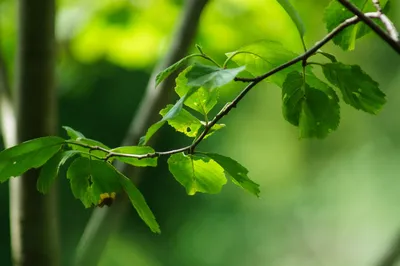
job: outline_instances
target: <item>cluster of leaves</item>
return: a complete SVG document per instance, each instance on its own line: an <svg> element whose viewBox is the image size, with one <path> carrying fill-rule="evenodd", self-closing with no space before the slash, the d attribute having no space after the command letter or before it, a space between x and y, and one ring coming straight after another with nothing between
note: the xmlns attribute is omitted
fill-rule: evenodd
<svg viewBox="0 0 400 266"><path fill-rule="evenodd" d="M227 60L221 65L207 55L198 47L199 53L190 55L164 70L156 78L157 85L174 72L182 68L192 57L198 57L212 63L208 65L197 63L188 66L177 75L175 91L180 99L173 105L168 105L160 111L162 119L150 127L137 146L120 147L112 149L97 141L87 138L83 134L65 126L69 139L57 137L43 137L25 142L0 152L0 183L22 174L30 169L42 167L36 188L43 193L47 193L58 174L61 166L70 160L67 173L73 195L83 203L85 207L110 205L116 196L122 191L126 193L140 216L153 232L160 232L159 227L143 196L131 181L112 165L114 159L138 167L156 167L158 156L170 156L168 160L169 170L175 178L186 190L187 194L192 195L198 192L207 193L219 193L229 177L233 183L259 197L259 186L248 177L248 170L233 159L219 154L195 151L196 146L200 142L226 126L218 121L229 112L228 106L237 105L239 98L228 104L212 119L208 118L210 111L217 105L219 92L225 85L235 80L251 82L260 82L260 76L290 61L298 55L282 46L279 42L272 40L264 40L243 47L236 51L226 54ZM347 65L337 61L333 55L319 51L304 60L283 69L264 80L275 84L282 89L282 107L283 117L290 123L299 128L300 138L323 138L338 128L340 117L340 98L346 103L357 109L372 114L377 114L385 102L385 94L379 89L378 84L357 65ZM192 144L185 148L161 153L146 145L150 139L164 124L168 124L177 131L192 139ZM334 42L345 50L353 49L355 40L368 32L362 25L354 25L347 28L334 38ZM325 17L327 29L331 30L352 15L343 9L335 0L326 9ZM287 0L278 0L296 25L305 50L304 34L305 29L299 15ZM365 12L372 8L366 0L353 0L354 4ZM321 67L324 79L316 76L313 71L314 66ZM329 62L309 62L310 57L319 59L322 54ZM232 62L238 66L228 68ZM243 74L255 78L242 78Z"/></svg>

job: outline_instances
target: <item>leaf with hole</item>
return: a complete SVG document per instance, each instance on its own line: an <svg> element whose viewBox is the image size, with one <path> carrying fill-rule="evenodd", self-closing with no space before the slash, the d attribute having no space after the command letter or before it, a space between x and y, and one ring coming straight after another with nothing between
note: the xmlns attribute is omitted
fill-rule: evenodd
<svg viewBox="0 0 400 266"><path fill-rule="evenodd" d="M5 182L11 177L16 177L33 168L39 168L44 164L60 150L65 141L63 138L57 137L43 137L27 141L0 152L0 182Z"/></svg>

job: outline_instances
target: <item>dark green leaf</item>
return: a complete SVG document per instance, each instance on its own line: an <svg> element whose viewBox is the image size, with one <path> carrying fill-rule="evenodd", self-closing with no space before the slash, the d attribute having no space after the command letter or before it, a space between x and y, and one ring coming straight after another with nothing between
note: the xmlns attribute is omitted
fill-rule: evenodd
<svg viewBox="0 0 400 266"><path fill-rule="evenodd" d="M67 151L60 151L49 160L45 163L40 172L39 179L38 177L37 184L37 190L42 193L45 194L49 191L51 186L54 182L58 175L60 167L64 164L67 160L75 155L79 154L79 152L74 150L71 150Z"/></svg>
<svg viewBox="0 0 400 266"><path fill-rule="evenodd" d="M244 189L258 197L260 192L258 184L254 182L247 176L248 170L236 161L231 158L221 155L213 153L203 153L208 157L212 159L220 165L224 169L225 173L231 177L233 182Z"/></svg>
<svg viewBox="0 0 400 266"><path fill-rule="evenodd" d="M190 195L193 195L197 192L215 194L220 192L222 187L226 182L223 168L214 161L208 158L204 158L203 156L193 155L185 155L182 153L171 155L168 160L169 170L178 182L186 188L186 192Z"/></svg>
<svg viewBox="0 0 400 266"><path fill-rule="evenodd" d="M324 18L326 25L327 30L330 32L341 23L347 19L354 16L351 12L346 9L341 3L336 0L332 0L328 6L325 11ZM355 40L365 35L368 31L360 22L358 24L348 27L336 36L333 40L335 44L339 46L344 50L353 50L355 47ZM351 0L350 2L358 8L363 12L377 11L373 5L371 0ZM387 0L380 0L382 6L386 6Z"/></svg>
<svg viewBox="0 0 400 266"><path fill-rule="evenodd" d="M157 166L157 158L151 158L139 159L127 157L119 156L115 156L111 158L114 158L125 163L130 164L134 166L143 167L151 166L153 167ZM123 147L119 147L111 150L111 152L120 153L131 154L140 155L153 153L155 152L153 148L146 146L125 146Z"/></svg>
<svg viewBox="0 0 400 266"><path fill-rule="evenodd" d="M104 193L116 193L121 190L121 186L119 182L119 175L113 167L107 162L100 160L91 160L85 157L79 157L72 162L67 172L67 177L70 181L71 189L75 198L80 199L86 208L99 204L101 199L100 195Z"/></svg>
<svg viewBox="0 0 400 266"><path fill-rule="evenodd" d="M63 127L66 131L68 136L73 140L76 140L81 138L85 138L85 136L80 132L75 130L70 127L66 126L63 126Z"/></svg>
<svg viewBox="0 0 400 266"><path fill-rule="evenodd" d="M245 66L229 69L223 69L218 67L212 66L207 65L195 64L189 70L186 74L187 82L187 86L198 87L202 87L211 91L216 88L222 87L233 80L239 73L245 69Z"/></svg>
<svg viewBox="0 0 400 266"><path fill-rule="evenodd" d="M202 114L205 115L216 105L218 98L218 90L216 89L211 91L203 87L197 88L196 86L197 90L185 100L185 105ZM181 72L176 80L176 85L175 90L178 95L182 97L188 93L193 87L188 85L188 80L186 74L190 71L193 66L191 66Z"/></svg>
<svg viewBox="0 0 400 266"><path fill-rule="evenodd" d="M259 76L289 61L298 55L286 49L278 42L266 40L263 40L247 46L245 46L234 52L228 53L225 55L229 57L233 56L233 61L239 65L243 65L246 66L246 70L254 76ZM279 72L271 76L267 80L276 84L281 87L288 73L295 71L302 71L302 67L300 63L298 63Z"/></svg>
<svg viewBox="0 0 400 266"><path fill-rule="evenodd" d="M290 0L277 0L280 5L284 8L286 12L290 17L296 26L301 37L302 38L304 37L305 31L305 27L303 22L301 19L301 18L298 13L289 1Z"/></svg>
<svg viewBox="0 0 400 266"><path fill-rule="evenodd" d="M304 80L303 75L297 72L292 72L287 77L283 85L282 95L283 105L282 109L285 119L294 125L299 127L301 138L309 138L313 137L322 138L326 137L331 132L337 129L340 118L340 108L338 103L338 99L334 91L327 85L313 76L306 76L306 80Z"/></svg>
<svg viewBox="0 0 400 266"><path fill-rule="evenodd" d="M160 233L160 228L151 210L147 204L144 197L141 193L128 178L121 173L117 172L119 173L119 181L122 186L124 190L127 194L132 204L138 213L141 218L149 227L153 231L151 232Z"/></svg>
<svg viewBox="0 0 400 266"><path fill-rule="evenodd" d="M377 114L386 102L385 95L379 88L379 84L368 75L357 65L345 65L338 62L336 63L331 63L323 65L323 72L328 81L340 89L344 101L355 108L373 114Z"/></svg>
<svg viewBox="0 0 400 266"><path fill-rule="evenodd" d="M319 51L318 52L318 53L324 56L330 60L330 61L334 63L338 61L337 60L335 56L331 54L325 52Z"/></svg>
<svg viewBox="0 0 400 266"><path fill-rule="evenodd" d="M193 54L185 57L180 60L167 68L161 72L156 76L156 86L157 86L165 79L181 67L185 65L188 60L189 59L194 56Z"/></svg>
<svg viewBox="0 0 400 266"><path fill-rule="evenodd" d="M20 144L0 152L0 182L6 181L11 177L15 177L19 176L25 172L32 168L37 168L41 166L47 162L58 151L65 142L65 140L59 137L43 137L24 142Z"/></svg>

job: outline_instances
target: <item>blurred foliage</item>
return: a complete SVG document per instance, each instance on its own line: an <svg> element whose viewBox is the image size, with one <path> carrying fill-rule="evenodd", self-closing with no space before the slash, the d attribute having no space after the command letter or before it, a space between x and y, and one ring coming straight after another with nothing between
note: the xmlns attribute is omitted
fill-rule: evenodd
<svg viewBox="0 0 400 266"><path fill-rule="evenodd" d="M400 125L397 120L400 77L400 58L384 43L372 35L358 42L355 52L345 53L330 43L324 50L333 53L342 61L361 65L380 85L387 95L388 103L378 117L354 111L342 104L340 129L324 140L298 140L297 129L282 119L280 92L274 85L260 84L223 122L228 126L202 145L201 149L231 156L246 166L252 179L261 185L260 200L241 192L231 185L224 187L221 194L188 196L168 172L165 158L160 159L158 168L147 170L140 188L157 217L163 231L162 235L154 235L141 223L133 209L119 231L109 242L100 265L172 265L277 265L282 266L305 265L373 265L386 249L400 225L400 215L398 208L400 186L399 141ZM166 52L174 24L179 17L183 1L173 0L59 0L58 4L57 29L59 59L57 69L60 125L68 125L112 147L120 143L143 94L152 67ZM300 52L302 47L295 26L275 0L212 0L204 12L196 41L212 56L221 60L225 59L225 53L260 39L278 40L294 52ZM60 179L60 211L63 246L63 264L68 264L90 213L71 195L66 179ZM0 28L1 50L4 55L11 79L14 65L16 31L15 24L15 0L1 0L0 5ZM323 12L329 0L292 1L306 24L306 43L309 47L326 33L322 20ZM8 186L3 184L0 188L0 265L10 265L8 207ZM183 145L187 140L172 130L162 128L156 148L162 150ZM231 99L243 84L235 84L221 92L221 102ZM393 0L390 16L400 26L400 4Z"/></svg>

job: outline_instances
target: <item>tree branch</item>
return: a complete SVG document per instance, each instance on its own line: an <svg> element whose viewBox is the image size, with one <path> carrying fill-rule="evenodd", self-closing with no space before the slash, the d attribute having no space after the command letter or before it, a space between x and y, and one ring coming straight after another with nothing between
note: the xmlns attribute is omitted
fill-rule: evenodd
<svg viewBox="0 0 400 266"><path fill-rule="evenodd" d="M385 26L391 37L391 38L397 42L399 42L399 34L396 29L394 25L390 19L384 14L379 0L372 0L372 2L376 9L379 14L379 18Z"/></svg>
<svg viewBox="0 0 400 266"><path fill-rule="evenodd" d="M358 18L366 24L377 34L388 44L398 53L400 54L400 43L398 39L398 35L396 38L392 38L392 36L388 34L361 11L347 0L336 0L338 1L348 10L358 17Z"/></svg>
<svg viewBox="0 0 400 266"><path fill-rule="evenodd" d="M167 104L169 99L170 89L173 85L175 76L171 76L162 83L155 90L155 77L159 72L180 59L186 54L194 38L201 14L208 0L186 0L182 17L176 28L169 51L164 59L158 65L152 74L147 87L145 95L134 117L124 140L122 146L134 145L138 143L140 138L146 130L157 118L157 111ZM120 198L113 204L113 208L98 208L94 210L90 218L78 245L74 261L74 265L85 266L97 265L108 238L120 223L124 215L129 208L130 204L126 198ZM116 166L126 175L140 178L141 170L122 164Z"/></svg>

